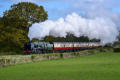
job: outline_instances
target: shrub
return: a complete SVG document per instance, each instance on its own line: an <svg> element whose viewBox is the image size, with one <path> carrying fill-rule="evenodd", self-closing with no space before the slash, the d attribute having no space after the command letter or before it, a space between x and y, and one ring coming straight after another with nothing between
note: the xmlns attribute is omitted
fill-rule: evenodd
<svg viewBox="0 0 120 80"><path fill-rule="evenodd" d="M78 56L81 54L78 52L76 52L75 55Z"/></svg>
<svg viewBox="0 0 120 80"><path fill-rule="evenodd" d="M1 66L5 63L4 59L0 59L0 66Z"/></svg>
<svg viewBox="0 0 120 80"><path fill-rule="evenodd" d="M34 55L33 56L32 54L31 59L33 62L36 56Z"/></svg>
<svg viewBox="0 0 120 80"><path fill-rule="evenodd" d="M60 53L60 58L63 58L63 53Z"/></svg>
<svg viewBox="0 0 120 80"><path fill-rule="evenodd" d="M120 52L120 48L114 48L114 52Z"/></svg>
<svg viewBox="0 0 120 80"><path fill-rule="evenodd" d="M10 64L11 59L10 61L10 59L6 59L6 63L7 65Z"/></svg>
<svg viewBox="0 0 120 80"><path fill-rule="evenodd" d="M106 52L105 48L103 47L102 47L98 49L100 50L98 51L102 52Z"/></svg>
<svg viewBox="0 0 120 80"><path fill-rule="evenodd" d="M95 53L95 50L88 50L88 53L93 54Z"/></svg>
<svg viewBox="0 0 120 80"><path fill-rule="evenodd" d="M75 56L77 54L74 52L71 54Z"/></svg>
<svg viewBox="0 0 120 80"><path fill-rule="evenodd" d="M48 60L50 59L50 55L47 54L46 56Z"/></svg>

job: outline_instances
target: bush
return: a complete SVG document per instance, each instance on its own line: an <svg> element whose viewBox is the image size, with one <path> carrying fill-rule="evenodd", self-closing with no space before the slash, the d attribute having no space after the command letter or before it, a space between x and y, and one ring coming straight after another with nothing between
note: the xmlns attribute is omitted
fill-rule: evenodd
<svg viewBox="0 0 120 80"><path fill-rule="evenodd" d="M102 47L98 49L100 50L98 51L102 52L106 52L106 48Z"/></svg>
<svg viewBox="0 0 120 80"><path fill-rule="evenodd" d="M3 59L0 59L0 66L4 66L5 64L5 59L1 58Z"/></svg>
<svg viewBox="0 0 120 80"><path fill-rule="evenodd" d="M7 65L10 64L11 59L10 61L10 59L6 59L6 63Z"/></svg>
<svg viewBox="0 0 120 80"><path fill-rule="evenodd" d="M77 54L74 52L71 54L75 56Z"/></svg>
<svg viewBox="0 0 120 80"><path fill-rule="evenodd" d="M32 54L31 59L33 62L36 56L34 55L33 56Z"/></svg>
<svg viewBox="0 0 120 80"><path fill-rule="evenodd" d="M93 54L95 53L95 50L88 50L88 53Z"/></svg>
<svg viewBox="0 0 120 80"><path fill-rule="evenodd" d="M46 56L49 61L51 55L47 54Z"/></svg>
<svg viewBox="0 0 120 80"><path fill-rule="evenodd" d="M60 53L60 58L63 58L63 53Z"/></svg>
<svg viewBox="0 0 120 80"><path fill-rule="evenodd" d="M77 52L73 54L76 56L79 56L80 54L81 53Z"/></svg>
<svg viewBox="0 0 120 80"><path fill-rule="evenodd" d="M120 48L114 48L114 52L120 52Z"/></svg>

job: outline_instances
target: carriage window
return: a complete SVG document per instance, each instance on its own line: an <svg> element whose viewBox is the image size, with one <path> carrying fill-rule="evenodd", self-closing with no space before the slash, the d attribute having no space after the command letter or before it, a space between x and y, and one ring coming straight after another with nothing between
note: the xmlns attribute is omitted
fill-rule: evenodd
<svg viewBox="0 0 120 80"><path fill-rule="evenodd" d="M39 47L37 46L39 45L35 45L35 48Z"/></svg>

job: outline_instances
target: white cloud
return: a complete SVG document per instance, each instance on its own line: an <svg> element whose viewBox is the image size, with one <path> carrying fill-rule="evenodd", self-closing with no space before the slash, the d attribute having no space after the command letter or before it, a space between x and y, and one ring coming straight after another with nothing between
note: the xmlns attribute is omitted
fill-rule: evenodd
<svg viewBox="0 0 120 80"><path fill-rule="evenodd" d="M30 39L35 38L41 39L42 38L46 36L51 35L58 37L65 37L67 34L67 32L73 33L75 36L80 37L78 36L83 36L83 35L87 36L91 39L95 38L97 39L101 39L101 43L103 44L107 43L111 43L116 40L116 36L118 35L118 31L116 25L111 19L102 17L97 17L94 19L90 19L84 18L75 13L71 13L73 14L67 16L65 19L61 18L56 21L49 20L42 23L37 23L33 24L29 31L29 35L28 35Z"/></svg>

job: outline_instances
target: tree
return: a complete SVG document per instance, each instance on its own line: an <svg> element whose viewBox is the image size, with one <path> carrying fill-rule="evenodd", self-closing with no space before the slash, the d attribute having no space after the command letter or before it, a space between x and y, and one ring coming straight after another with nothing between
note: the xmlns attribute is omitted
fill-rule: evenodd
<svg viewBox="0 0 120 80"><path fill-rule="evenodd" d="M3 18L2 16L0 19L0 33L1 31L0 36L0 50L10 51L14 49L14 50L17 49L23 49L24 45L24 43L28 42L29 41L28 36L28 32L29 28L33 23L42 22L48 19L48 15L47 13L42 6L39 6L33 3L27 2L23 2L16 4L12 5L10 9L4 12Z"/></svg>
<svg viewBox="0 0 120 80"><path fill-rule="evenodd" d="M48 42L53 42L55 39L55 37L50 35L51 36L48 36L44 37L43 41Z"/></svg>
<svg viewBox="0 0 120 80"><path fill-rule="evenodd" d="M5 23L7 25L19 28L29 29L30 26L34 23L38 22L42 22L48 19L48 15L46 11L44 10L43 6L39 6L33 3L27 2L20 2L20 3L12 5L10 9L9 10L4 12L3 20Z"/></svg>
<svg viewBox="0 0 120 80"><path fill-rule="evenodd" d="M1 30L0 39L0 49L3 51L11 51L17 48L17 49L21 49L19 50L23 49L24 45L24 43L28 42L28 40L26 36L24 36L26 33L27 32L22 29L12 28L9 26L5 26L5 29L3 25L1 27L0 25L0 32Z"/></svg>
<svg viewBox="0 0 120 80"><path fill-rule="evenodd" d="M100 42L100 40L99 39L95 39L94 37L94 39L90 39L86 36L83 36L77 37L73 35L75 34L67 33L66 37L56 37L49 35L51 36L48 36L44 37L42 41L51 42Z"/></svg>

